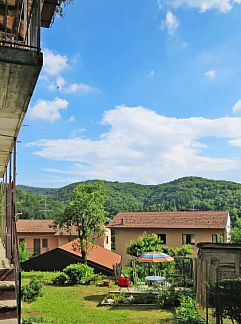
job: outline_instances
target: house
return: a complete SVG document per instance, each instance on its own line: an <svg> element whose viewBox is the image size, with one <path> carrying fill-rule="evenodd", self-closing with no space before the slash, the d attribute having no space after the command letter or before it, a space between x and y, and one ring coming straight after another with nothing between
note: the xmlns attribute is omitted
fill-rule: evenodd
<svg viewBox="0 0 241 324"><path fill-rule="evenodd" d="M21 264L22 269L26 271L32 271L30 270L41 271L61 271L68 265L76 263L83 262L80 250L79 248L76 248L76 242L72 241L50 251L35 257L29 259ZM102 273L108 275L113 275L113 267L120 264L121 260L121 256L109 250L95 244L91 244L87 256L87 264L95 269L95 273Z"/></svg>
<svg viewBox="0 0 241 324"><path fill-rule="evenodd" d="M59 247L72 240L77 237L77 229L73 226L70 228L61 228L54 226L54 220L25 220L19 219L16 224L17 232L18 242L26 242L27 250L33 255L38 255L49 251ZM106 228L106 232L104 237L94 236L95 243L102 247L106 249L111 250L111 230Z"/></svg>
<svg viewBox="0 0 241 324"><path fill-rule="evenodd" d="M130 256L126 252L126 248L129 244L131 240L135 240L145 232L148 234L156 233L163 243L172 247L179 247L184 244L191 244L193 248L194 254L197 251L196 244L200 242L211 242L216 243L229 241L230 223L229 213L225 211L185 211L181 212L126 212L118 213L113 220L109 223L108 227L114 231L115 235L115 242L116 252L122 256L122 263L126 265Z"/></svg>

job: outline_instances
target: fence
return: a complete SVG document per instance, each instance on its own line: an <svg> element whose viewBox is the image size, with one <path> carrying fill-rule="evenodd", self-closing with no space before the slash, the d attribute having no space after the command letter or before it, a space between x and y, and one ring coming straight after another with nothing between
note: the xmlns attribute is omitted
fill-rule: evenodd
<svg viewBox="0 0 241 324"><path fill-rule="evenodd" d="M220 259L216 258L210 260L206 260L202 259L196 260L194 270L194 279L196 293L196 297L199 304L205 315L206 323L210 323L223 324L224 310L223 300L226 299L226 305L235 293L231 292L229 298L228 295L224 293L224 283L228 284L227 283L234 279L239 281L241 272L240 271L239 266L241 260L241 256L237 254L235 258L227 254L225 263L220 262ZM238 310L240 311L236 310L237 316L241 316L238 312L241 312L241 309ZM236 323L234 320L232 323Z"/></svg>

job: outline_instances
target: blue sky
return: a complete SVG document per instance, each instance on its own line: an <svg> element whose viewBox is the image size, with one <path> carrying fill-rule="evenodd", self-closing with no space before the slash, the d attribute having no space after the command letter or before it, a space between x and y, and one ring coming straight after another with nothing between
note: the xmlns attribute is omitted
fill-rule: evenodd
<svg viewBox="0 0 241 324"><path fill-rule="evenodd" d="M130 1L112 0L78 0L65 9L65 17L56 19L51 29L42 29L42 49L44 53L44 65L26 117L19 137L18 152L18 183L46 187L60 187L73 182L96 178L114 181L129 181L146 184L162 183L184 176L197 176L241 182L241 0L134 0Z"/></svg>

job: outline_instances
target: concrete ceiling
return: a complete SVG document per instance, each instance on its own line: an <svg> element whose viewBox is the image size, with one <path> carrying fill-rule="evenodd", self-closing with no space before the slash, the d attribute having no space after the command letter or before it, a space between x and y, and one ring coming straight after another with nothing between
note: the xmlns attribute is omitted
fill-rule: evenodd
<svg viewBox="0 0 241 324"><path fill-rule="evenodd" d="M19 131L25 115L42 66L42 53L36 51L19 48L4 47L0 47L0 177L3 177L14 143L14 138L17 138Z"/></svg>

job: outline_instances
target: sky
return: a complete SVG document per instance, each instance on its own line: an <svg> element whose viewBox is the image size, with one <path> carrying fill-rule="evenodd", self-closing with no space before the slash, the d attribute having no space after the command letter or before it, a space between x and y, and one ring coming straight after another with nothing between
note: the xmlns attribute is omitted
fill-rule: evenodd
<svg viewBox="0 0 241 324"><path fill-rule="evenodd" d="M102 179L110 181L133 182L144 184L158 184L186 176L197 176L241 182L241 0L86 0L75 0L73 4L65 8L65 18L56 18L51 29L42 29L42 50L44 54L44 65L19 137L17 179L19 184L44 187L61 187L70 183L92 179Z"/></svg>

